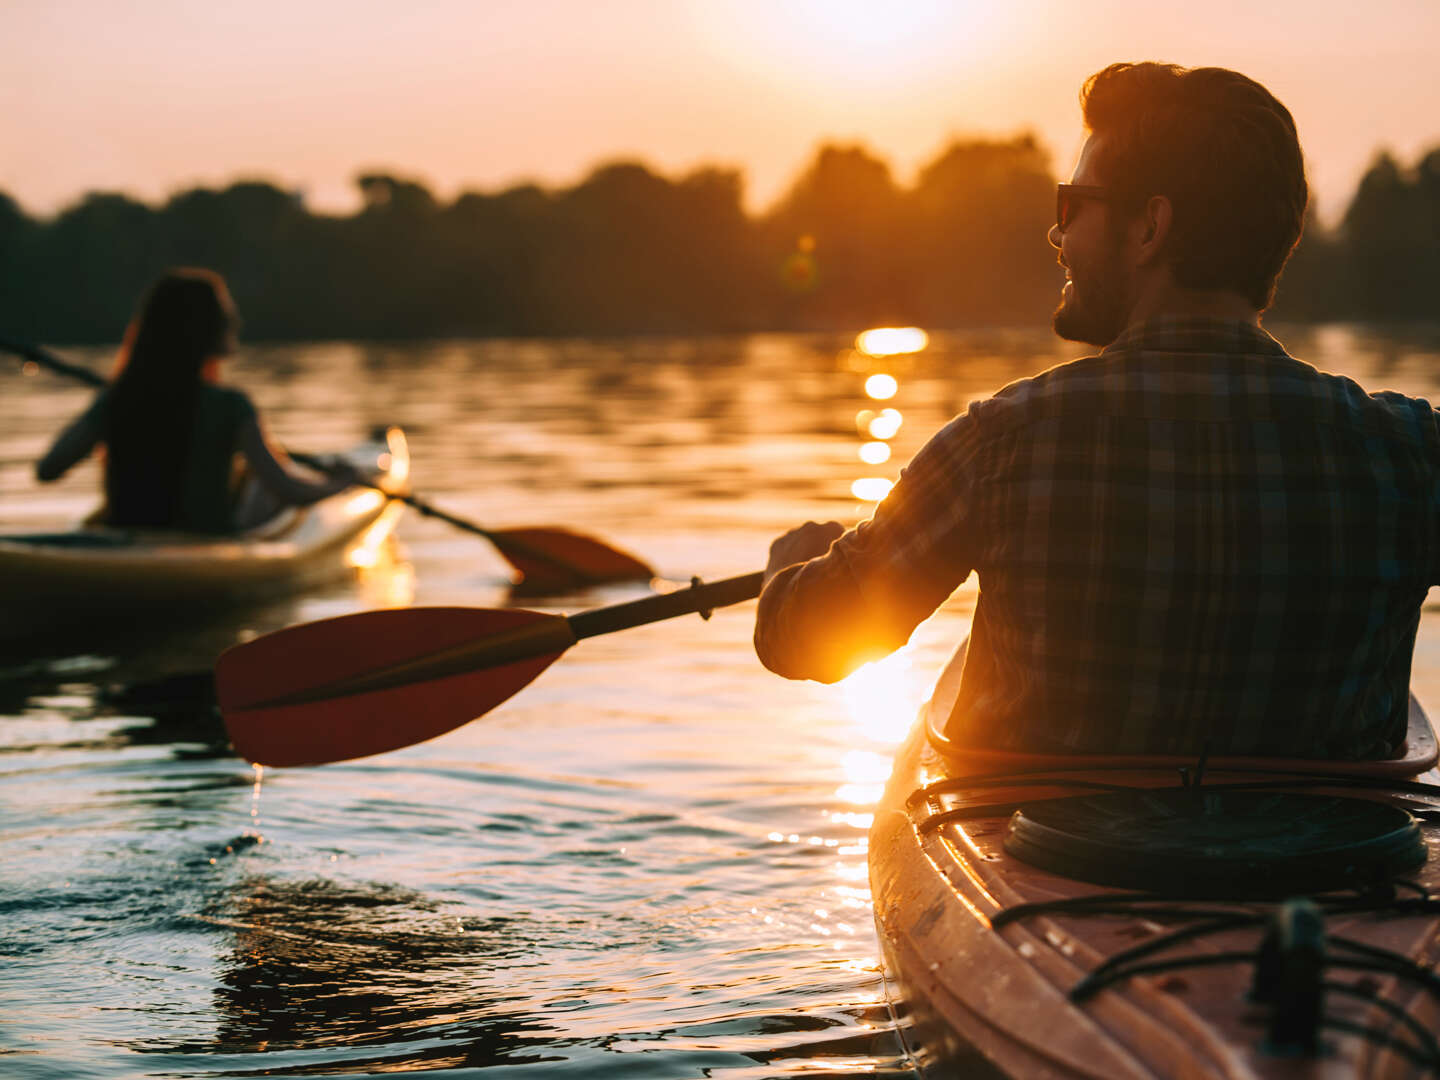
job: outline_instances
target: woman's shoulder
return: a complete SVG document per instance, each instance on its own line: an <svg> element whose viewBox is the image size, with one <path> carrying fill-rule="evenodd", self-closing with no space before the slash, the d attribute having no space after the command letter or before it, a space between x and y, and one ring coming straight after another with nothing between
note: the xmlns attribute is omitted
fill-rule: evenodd
<svg viewBox="0 0 1440 1080"><path fill-rule="evenodd" d="M255 407L249 396L242 390L237 387L222 384L206 382L202 383L201 398L206 407L221 409L232 415L239 416L251 415L255 413Z"/></svg>

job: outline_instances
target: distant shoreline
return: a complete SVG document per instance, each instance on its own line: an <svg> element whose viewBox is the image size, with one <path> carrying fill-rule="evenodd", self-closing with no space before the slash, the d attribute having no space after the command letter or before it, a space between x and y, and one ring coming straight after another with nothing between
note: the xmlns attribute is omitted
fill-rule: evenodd
<svg viewBox="0 0 1440 1080"><path fill-rule="evenodd" d="M466 193L445 204L415 180L371 173L356 179L365 205L348 218L311 213L296 195L262 181L184 191L153 207L120 194L92 194L51 219L35 219L0 193L0 335L59 344L116 342L146 284L169 265L201 265L224 274L239 305L248 341L414 341L450 338L678 336L796 331L838 332L879 325L959 326L1047 326L1063 278L1044 236L1053 218L1055 179L1048 155L1032 134L1009 140L956 140L922 169L911 187L898 186L885 163L861 145L824 145L788 192L763 216L746 214L739 171L708 167L671 179L630 161L605 165L569 188L518 187L491 194ZM1440 314L1440 147L1407 168L1383 153L1366 174L1335 230L1311 225L1282 278L1272 320L1431 325Z"/></svg>

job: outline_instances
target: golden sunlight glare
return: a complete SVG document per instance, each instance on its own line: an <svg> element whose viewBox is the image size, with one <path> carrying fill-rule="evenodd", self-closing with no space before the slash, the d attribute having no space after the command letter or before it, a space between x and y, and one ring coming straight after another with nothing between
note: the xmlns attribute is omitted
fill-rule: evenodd
<svg viewBox="0 0 1440 1080"><path fill-rule="evenodd" d="M866 663L837 684L843 696L847 713L858 732L868 739L890 745L898 744L909 730L921 704L923 690L913 669L908 646L878 661ZM861 779L853 774L847 763L847 777L853 781ZM883 776L888 776L888 756L886 766Z"/></svg>
<svg viewBox="0 0 1440 1080"><path fill-rule="evenodd" d="M884 499L893 486L893 482L887 479L878 477L867 477L857 479L852 483L851 488L852 495L857 499L866 502L878 502Z"/></svg>
<svg viewBox="0 0 1440 1080"><path fill-rule="evenodd" d="M898 390L898 382L894 376L887 373L876 373L867 378L865 384L865 393L871 398L877 400L884 400L894 397Z"/></svg>
<svg viewBox="0 0 1440 1080"><path fill-rule="evenodd" d="M357 517L372 511L384 501L386 497L380 492L373 489L367 489L357 493L349 498L344 505L343 513L347 516L353 516Z"/></svg>
<svg viewBox="0 0 1440 1080"><path fill-rule="evenodd" d="M862 444L859 448L858 453L859 459L867 464L876 465L881 464L889 460L891 456L891 448L887 443L880 441L872 441Z"/></svg>
<svg viewBox="0 0 1440 1080"><path fill-rule="evenodd" d="M868 434L873 438L879 440L887 440L893 438L901 428L903 421L903 416L899 411L892 408L886 408L881 413L870 420L867 426Z"/></svg>
<svg viewBox="0 0 1440 1080"><path fill-rule="evenodd" d="M928 335L924 330L917 327L887 327L867 330L858 335L856 341L856 348L861 352L873 357L902 355L922 351L928 344Z"/></svg>
<svg viewBox="0 0 1440 1080"><path fill-rule="evenodd" d="M375 566L379 559L379 555L375 547L360 544L348 552L345 557L347 564L353 569L367 569Z"/></svg>

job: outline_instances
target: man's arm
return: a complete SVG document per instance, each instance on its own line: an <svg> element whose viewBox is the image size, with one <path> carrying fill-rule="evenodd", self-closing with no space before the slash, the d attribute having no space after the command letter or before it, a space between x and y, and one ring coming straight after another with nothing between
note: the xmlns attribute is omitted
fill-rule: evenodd
<svg viewBox="0 0 1440 1080"><path fill-rule="evenodd" d="M973 568L973 530L968 519L967 448L951 425L918 454L870 520L845 533L837 523L807 523L774 541L757 614L754 642L757 654L765 667L787 678L836 682L867 661L877 659L906 644L912 631L962 583Z"/></svg>

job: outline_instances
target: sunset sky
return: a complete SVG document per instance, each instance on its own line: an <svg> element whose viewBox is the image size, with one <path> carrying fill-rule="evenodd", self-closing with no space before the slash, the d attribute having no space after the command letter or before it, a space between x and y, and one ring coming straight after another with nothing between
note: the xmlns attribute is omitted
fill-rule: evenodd
<svg viewBox="0 0 1440 1080"><path fill-rule="evenodd" d="M641 158L669 175L709 162L743 168L752 208L763 208L782 191L823 139L859 140L886 159L903 183L954 134L1006 135L1033 128L1053 152L1057 171L1067 174L1079 143L1078 86L1089 73L1118 58L1234 66L1268 85L1295 112L1322 216L1337 215L1378 147L1390 147L1405 163L1440 141L1440 2L1433 0L1142 3L1137 0L891 0L404 0L253 0L230 3L159 0L0 0L0 187L33 213L51 213L87 190L122 190L153 201L185 186L258 176L304 192L313 207L343 211L353 206L352 176L377 167L422 179L444 198L466 188L492 190L523 180L569 185L604 159Z"/></svg>

